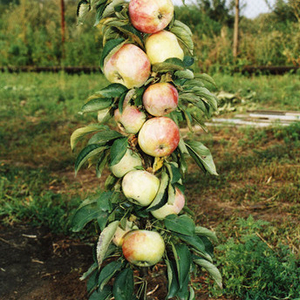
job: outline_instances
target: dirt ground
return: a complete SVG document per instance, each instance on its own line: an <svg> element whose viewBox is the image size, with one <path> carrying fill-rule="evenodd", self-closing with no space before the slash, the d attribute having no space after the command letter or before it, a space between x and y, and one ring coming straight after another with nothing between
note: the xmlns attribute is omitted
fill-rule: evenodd
<svg viewBox="0 0 300 300"><path fill-rule="evenodd" d="M47 228L40 228L32 227L28 225L16 225L12 227L8 227L0 226L0 300L83 300L88 299L86 291L86 283L79 279L92 263L92 249L90 245L85 245L75 240L71 240L64 236L54 235L48 232ZM166 298L166 280L161 273L158 277L153 279L148 290L153 292L149 299L161 300ZM197 299L210 299L204 290L198 295ZM197 281L203 281L205 278L198 278Z"/></svg>

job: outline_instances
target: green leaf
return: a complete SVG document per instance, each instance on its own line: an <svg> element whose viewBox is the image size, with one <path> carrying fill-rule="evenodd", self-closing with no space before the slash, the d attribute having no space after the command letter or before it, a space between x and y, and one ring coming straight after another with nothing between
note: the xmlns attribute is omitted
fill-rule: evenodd
<svg viewBox="0 0 300 300"><path fill-rule="evenodd" d="M175 72L174 75L179 78L189 79L193 79L194 78L194 74L193 71L189 70L190 69L186 69L184 70L180 70Z"/></svg>
<svg viewBox="0 0 300 300"><path fill-rule="evenodd" d="M157 193L154 199L150 205L147 209L147 211L152 211L157 209L163 206L167 201L167 197L168 191L167 189L169 181L169 177L167 173L166 172L162 172L161 178L160 181L160 185Z"/></svg>
<svg viewBox="0 0 300 300"><path fill-rule="evenodd" d="M116 177L112 174L110 174L107 178L104 185L105 185L105 189L107 190L111 190L118 181L120 179Z"/></svg>
<svg viewBox="0 0 300 300"><path fill-rule="evenodd" d="M116 139L123 137L123 135L116 131L112 130L108 128L109 129L103 130L93 135L89 141L88 144L106 144Z"/></svg>
<svg viewBox="0 0 300 300"><path fill-rule="evenodd" d="M115 298L115 300L133 300L134 284L133 270L129 268L127 268L119 273L114 283L113 288L113 294Z"/></svg>
<svg viewBox="0 0 300 300"><path fill-rule="evenodd" d="M171 32L177 36L177 37L187 49L190 53L191 54L193 54L194 44L193 45L192 33L189 27L183 23L178 20L175 20L173 27L170 30Z"/></svg>
<svg viewBox="0 0 300 300"><path fill-rule="evenodd" d="M165 261L167 268L168 286L168 292L167 299L169 299L175 297L179 289L178 279L177 278L177 274L176 270L175 261L165 260Z"/></svg>
<svg viewBox="0 0 300 300"><path fill-rule="evenodd" d="M99 5L97 5L96 10L96 16L94 26L97 26L102 19L102 16L106 6L106 0L102 0L104 1L100 1L105 3L99 3Z"/></svg>
<svg viewBox="0 0 300 300"><path fill-rule="evenodd" d="M116 260L118 261L114 261L106 265L101 271L99 275L98 281L99 289L102 290L105 286L115 274L117 272L123 267L124 263L122 260Z"/></svg>
<svg viewBox="0 0 300 300"><path fill-rule="evenodd" d="M99 154L109 148L106 146L104 146L96 144L91 144L82 149L81 151L77 157L75 163L75 176L76 176L79 170L84 163L90 158L94 156Z"/></svg>
<svg viewBox="0 0 300 300"><path fill-rule="evenodd" d="M72 220L72 229L74 232L78 232L83 229L86 225L87 224L94 219L96 219L98 215L100 210L97 208L97 204L95 199L86 199L77 209L74 214Z"/></svg>
<svg viewBox="0 0 300 300"><path fill-rule="evenodd" d="M218 286L222 289L222 277L220 272L215 265L208 261L204 259L198 258L193 260L195 261L194 262L200 266L207 270L207 271L212 277Z"/></svg>
<svg viewBox="0 0 300 300"><path fill-rule="evenodd" d="M111 84L97 92L94 94L100 97L101 96L105 98L115 97L119 97L120 96L128 90L124 85L117 83L113 83Z"/></svg>
<svg viewBox="0 0 300 300"><path fill-rule="evenodd" d="M111 3L108 4L105 8L105 9L102 14L102 18L106 18L111 16L114 15L115 11L115 7L121 4L122 3L124 3L124 0L112 0Z"/></svg>
<svg viewBox="0 0 300 300"><path fill-rule="evenodd" d="M98 265L95 261L89 268L79 279L83 281L84 280L89 277L92 273L98 269Z"/></svg>
<svg viewBox="0 0 300 300"><path fill-rule="evenodd" d="M202 240L198 236L194 235L193 236L181 234L177 234L180 239L185 242L192 246L197 250L201 252L205 252L205 245Z"/></svg>
<svg viewBox="0 0 300 300"><path fill-rule="evenodd" d="M93 124L80 128L76 129L72 134L70 138L70 143L72 151L73 150L78 142L86 135L94 132L103 129L103 125L99 124Z"/></svg>
<svg viewBox="0 0 300 300"><path fill-rule="evenodd" d="M112 293L111 289L112 290L110 286L105 286L103 290L96 290L90 295L89 300L107 300L111 299Z"/></svg>
<svg viewBox="0 0 300 300"><path fill-rule="evenodd" d="M173 162L170 162L165 164L167 168L170 178L170 183L173 184L177 183L181 178L181 173L177 163Z"/></svg>
<svg viewBox="0 0 300 300"><path fill-rule="evenodd" d="M175 58L170 58L161 63L157 63L152 66L152 71L155 72L171 72L179 70L185 70L185 67L183 61L178 58L177 58L173 57Z"/></svg>
<svg viewBox="0 0 300 300"><path fill-rule="evenodd" d="M190 155L194 159L198 166L204 170L204 171L209 173L213 175L218 175L216 171L216 168L211 154L209 149L202 144L201 142L195 141L186 141L186 146Z"/></svg>
<svg viewBox="0 0 300 300"><path fill-rule="evenodd" d="M103 48L103 49L100 61L100 65L101 69L103 69L104 63L105 58L109 55L111 56L112 55L116 52L125 44L125 40L123 38L120 38L116 39L107 41Z"/></svg>
<svg viewBox="0 0 300 300"><path fill-rule="evenodd" d="M207 89L208 88L203 87L199 87L195 86L191 91L196 95L200 97L202 98L200 99L205 99L211 107L215 110L217 110L218 104L218 98Z"/></svg>
<svg viewBox="0 0 300 300"><path fill-rule="evenodd" d="M204 227L198 226L196 226L195 231L196 234L202 236L208 237L209 238L215 242L217 243L218 241L218 239L215 233L212 231Z"/></svg>
<svg viewBox="0 0 300 300"><path fill-rule="evenodd" d="M209 83L216 87L217 87L217 86L213 78L207 74L203 73L201 74L196 75L196 78Z"/></svg>
<svg viewBox="0 0 300 300"><path fill-rule="evenodd" d="M187 68L193 65L195 60L194 59L194 58L189 56L185 56L183 60L185 67Z"/></svg>
<svg viewBox="0 0 300 300"><path fill-rule="evenodd" d="M82 114L85 113L97 111L106 109L110 107L112 105L113 101L111 98L107 98L99 97L95 96L95 98L93 98L82 106L80 113Z"/></svg>
<svg viewBox="0 0 300 300"><path fill-rule="evenodd" d="M172 248L174 256L176 263L178 275L178 280L179 286L180 288L184 287L190 272L192 261L192 257L191 253L188 248L187 245L183 244L173 244L172 242Z"/></svg>
<svg viewBox="0 0 300 300"><path fill-rule="evenodd" d="M110 223L101 233L99 237L96 249L96 253L99 269L103 261L106 254L106 252L111 242L119 224L119 221L115 221L111 223Z"/></svg>
<svg viewBox="0 0 300 300"><path fill-rule="evenodd" d="M124 138L122 138L116 139L112 145L110 153L110 166L112 166L118 164L125 154L127 150L128 146L128 138L126 137Z"/></svg>
<svg viewBox="0 0 300 300"><path fill-rule="evenodd" d="M86 0L80 0L77 7L77 24L81 24L83 23L86 16L89 12L91 9L91 7L88 1Z"/></svg>
<svg viewBox="0 0 300 300"><path fill-rule="evenodd" d="M143 38L140 32L134 28L135 27L128 25L124 25L126 26L122 26L116 27L116 28L128 37L132 42L136 43L142 48L144 48Z"/></svg>
<svg viewBox="0 0 300 300"><path fill-rule="evenodd" d="M106 151L102 152L100 156L96 165L96 174L97 178L100 178L104 169L108 162L110 153L109 152L107 149Z"/></svg>
<svg viewBox="0 0 300 300"><path fill-rule="evenodd" d="M193 220L189 217L186 215L180 215L182 216L174 215L168 215L164 220L165 225L167 229L177 233L180 233L184 235L194 235L195 231L195 224Z"/></svg>

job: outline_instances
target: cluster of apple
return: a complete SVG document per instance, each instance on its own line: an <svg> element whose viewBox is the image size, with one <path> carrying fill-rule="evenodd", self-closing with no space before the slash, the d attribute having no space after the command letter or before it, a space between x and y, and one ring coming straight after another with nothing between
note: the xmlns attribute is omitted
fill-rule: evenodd
<svg viewBox="0 0 300 300"><path fill-rule="evenodd" d="M167 115L176 109L178 104L178 91L171 82L154 82L147 86L143 94L141 107L135 106L133 100L136 96L136 89L144 85L149 79L151 75L151 65L161 63L170 58L176 58L183 59L184 53L175 35L165 29L173 18L174 8L171 0L130 0L129 5L129 15L132 25L143 34L149 34L145 42L145 52L139 47L130 43L125 43L117 52L105 58L103 71L107 79L112 83L120 83L129 89L121 108L114 109L114 118L121 132L130 135L136 135L139 149L145 154L155 158L162 158L171 155L177 147L180 141L180 133L177 124ZM119 162L110 168L115 177L122 178L122 190L126 198L134 204L145 207L149 206L155 198L161 185L161 180L152 172L144 169L142 158L134 149L127 149L126 153ZM117 246L121 246L125 258L130 262L139 266L150 266L156 264L163 256L165 249L164 240L158 232L147 230L139 230L128 220L125 230L118 226L113 241ZM185 198L182 192L176 187L174 198L171 203L167 203L155 210L151 211L152 215L158 219L162 219L171 214L179 214L185 204Z"/></svg>

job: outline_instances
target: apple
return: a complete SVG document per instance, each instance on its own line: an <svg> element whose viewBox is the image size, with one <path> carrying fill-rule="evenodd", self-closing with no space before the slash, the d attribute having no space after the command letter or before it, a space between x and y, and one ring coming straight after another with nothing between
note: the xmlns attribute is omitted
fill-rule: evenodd
<svg viewBox="0 0 300 300"><path fill-rule="evenodd" d="M112 56L105 58L103 72L106 77L110 82L123 84L125 86L129 89L142 86L146 82L149 77L151 69L151 65L146 53L137 46L132 44L125 44L115 53Z"/></svg>
<svg viewBox="0 0 300 300"><path fill-rule="evenodd" d="M175 214L177 215L181 211L185 204L185 198L183 193L177 188L176 189L175 198L174 203L167 203L160 208L151 212L154 217L158 219L163 219L167 216L171 214Z"/></svg>
<svg viewBox="0 0 300 300"><path fill-rule="evenodd" d="M135 134L139 131L143 124L146 120L146 114L135 106L130 104L129 102L130 100L133 96L135 92L134 88L127 93L127 94L124 100L123 109L122 113L121 114L119 109L114 110L114 119L116 122L120 130L126 133L131 134Z"/></svg>
<svg viewBox="0 0 300 300"><path fill-rule="evenodd" d="M148 206L154 199L158 191L160 185L160 181L155 175L148 172L144 170L134 170L127 173L124 177L122 181L122 189L125 196L130 201L141 206Z"/></svg>
<svg viewBox="0 0 300 300"><path fill-rule="evenodd" d="M150 60L151 64L154 64L163 62L169 58L178 58L183 60L184 56L183 50L179 44L177 37L173 33L164 30L153 34L149 36L146 40L145 44L146 52Z"/></svg>
<svg viewBox="0 0 300 300"><path fill-rule="evenodd" d="M151 156L157 157L161 157L170 155L177 147L179 143L180 139L180 134L179 129L175 122L171 119L167 117L155 117L146 121L142 127L138 135L138 143L143 152Z"/></svg>
<svg viewBox="0 0 300 300"><path fill-rule="evenodd" d="M131 263L137 266L142 267L147 267L152 266L159 262L164 254L165 248L165 243L162 237L159 233L155 231L143 230L134 230L129 232L125 235L123 239L122 250L125 258Z"/></svg>
<svg viewBox="0 0 300 300"><path fill-rule="evenodd" d="M149 86L146 90L143 95L143 104L148 113L154 116L162 116L167 114L173 111L177 108L178 102L178 92L176 88L170 83L160 82Z"/></svg>
<svg viewBox="0 0 300 300"><path fill-rule="evenodd" d="M117 177L120 178L122 177L129 172L133 170L137 167L141 167L142 165L142 161L139 155L131 150L127 149L126 153L118 163L110 167L111 172Z"/></svg>
<svg viewBox="0 0 300 300"><path fill-rule="evenodd" d="M134 27L140 31L144 33L155 33L164 29L171 21L173 17L174 13L174 6L171 0L131 0L129 4L129 14L131 22Z"/></svg>

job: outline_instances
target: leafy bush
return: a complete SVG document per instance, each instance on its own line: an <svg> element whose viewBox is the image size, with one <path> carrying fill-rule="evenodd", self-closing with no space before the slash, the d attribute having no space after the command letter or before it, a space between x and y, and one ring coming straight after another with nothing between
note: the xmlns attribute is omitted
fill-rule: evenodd
<svg viewBox="0 0 300 300"><path fill-rule="evenodd" d="M240 219L236 222L239 227L237 239L229 238L226 243L217 247L219 254L218 260L220 264L220 268L224 281L224 290L221 292L225 295L236 296L246 300L255 299L263 300L276 299L294 299L300 296L300 261L292 251L286 246L280 245L276 248L268 243L259 233L268 223L263 221L255 221L251 215L248 219Z"/></svg>

